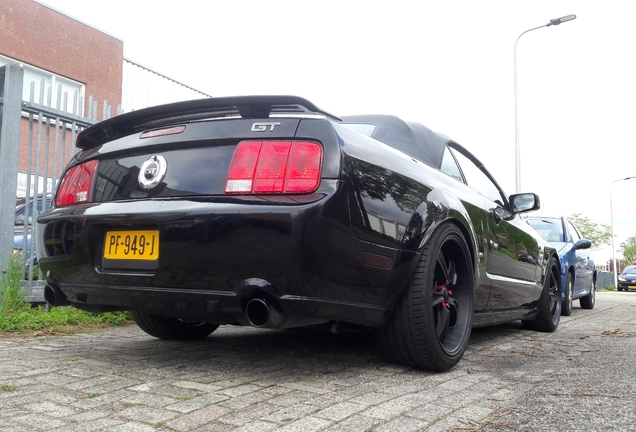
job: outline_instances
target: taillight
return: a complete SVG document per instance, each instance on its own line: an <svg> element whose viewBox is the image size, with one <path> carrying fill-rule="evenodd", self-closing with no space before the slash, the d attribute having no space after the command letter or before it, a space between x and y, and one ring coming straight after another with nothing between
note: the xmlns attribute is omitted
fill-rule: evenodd
<svg viewBox="0 0 636 432"><path fill-rule="evenodd" d="M307 193L316 190L320 181L322 154L322 148L319 144L311 142L287 141L241 141L235 150L228 173L225 191L228 194L262 194L285 193Z"/></svg>
<svg viewBox="0 0 636 432"><path fill-rule="evenodd" d="M56 198L56 206L65 206L89 202L90 198L90 192L93 181L94 173L96 172L97 160L93 160L76 166L70 169L62 179Z"/></svg>

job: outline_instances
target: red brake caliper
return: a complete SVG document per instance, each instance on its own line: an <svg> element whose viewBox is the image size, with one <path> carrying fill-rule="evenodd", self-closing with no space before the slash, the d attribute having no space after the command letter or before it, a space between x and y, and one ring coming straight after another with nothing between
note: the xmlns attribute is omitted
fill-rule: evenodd
<svg viewBox="0 0 636 432"><path fill-rule="evenodd" d="M446 290L448 296L452 296L452 291L445 288L450 283L447 279L442 285L438 285L436 286L436 290L441 292L442 291ZM446 301L442 301L442 304L445 308L450 309L450 303L449 303Z"/></svg>

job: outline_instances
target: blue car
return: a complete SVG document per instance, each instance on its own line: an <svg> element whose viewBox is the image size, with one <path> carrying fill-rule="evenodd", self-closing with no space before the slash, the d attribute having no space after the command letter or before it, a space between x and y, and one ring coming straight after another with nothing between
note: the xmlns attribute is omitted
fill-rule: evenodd
<svg viewBox="0 0 636 432"><path fill-rule="evenodd" d="M13 247L14 251L19 251L26 256L30 254L31 245L32 223L39 214L45 209L51 206L51 199L50 195L44 196L40 195L36 198L31 196L27 201L27 197L16 197L16 205L14 227L14 240ZM37 263L35 252L31 258L34 264Z"/></svg>
<svg viewBox="0 0 636 432"><path fill-rule="evenodd" d="M582 238L578 230L571 221L563 217L528 217L527 221L545 240L549 242L557 249L561 265L562 306L561 315L569 316L572 310L573 300L579 299L581 308L586 309L593 309L595 304L595 296L597 272L589 251L592 245L590 241Z"/></svg>

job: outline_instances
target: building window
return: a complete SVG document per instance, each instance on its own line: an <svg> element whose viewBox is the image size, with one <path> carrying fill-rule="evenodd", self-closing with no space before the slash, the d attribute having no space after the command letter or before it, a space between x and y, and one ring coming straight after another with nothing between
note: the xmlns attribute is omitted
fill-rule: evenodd
<svg viewBox="0 0 636 432"><path fill-rule="evenodd" d="M83 116L84 109L82 104L85 92L85 87L83 84L7 57L0 56L0 66L6 65L10 62L13 62L22 64L24 71L22 99L25 101L31 101L31 84L33 81L33 102L38 103L70 113ZM44 88L42 92L42 82L44 82Z"/></svg>

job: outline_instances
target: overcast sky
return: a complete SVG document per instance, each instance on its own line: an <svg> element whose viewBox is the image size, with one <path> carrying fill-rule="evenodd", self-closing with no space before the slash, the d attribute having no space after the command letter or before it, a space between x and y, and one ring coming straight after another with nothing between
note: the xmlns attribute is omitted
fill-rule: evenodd
<svg viewBox="0 0 636 432"><path fill-rule="evenodd" d="M129 59L213 96L256 94L289 94L303 96L333 114L392 114L424 124L466 146L482 160L508 194L515 193L514 44L518 36L526 30L546 24L550 19L576 13L576 20L532 31L522 36L517 45L519 129L521 152L521 190L540 194L543 216L582 214L597 223L610 225L610 185L617 179L636 176L636 154L633 131L636 117L636 26L634 22L636 3L631 0L578 1L537 0L351 1L339 0L303 1L257 0L159 2L155 0L44 0L46 4L124 41L124 55ZM636 179L614 183L612 190L616 245L636 233L636 206L633 199ZM611 258L611 247L594 253L597 263Z"/></svg>

